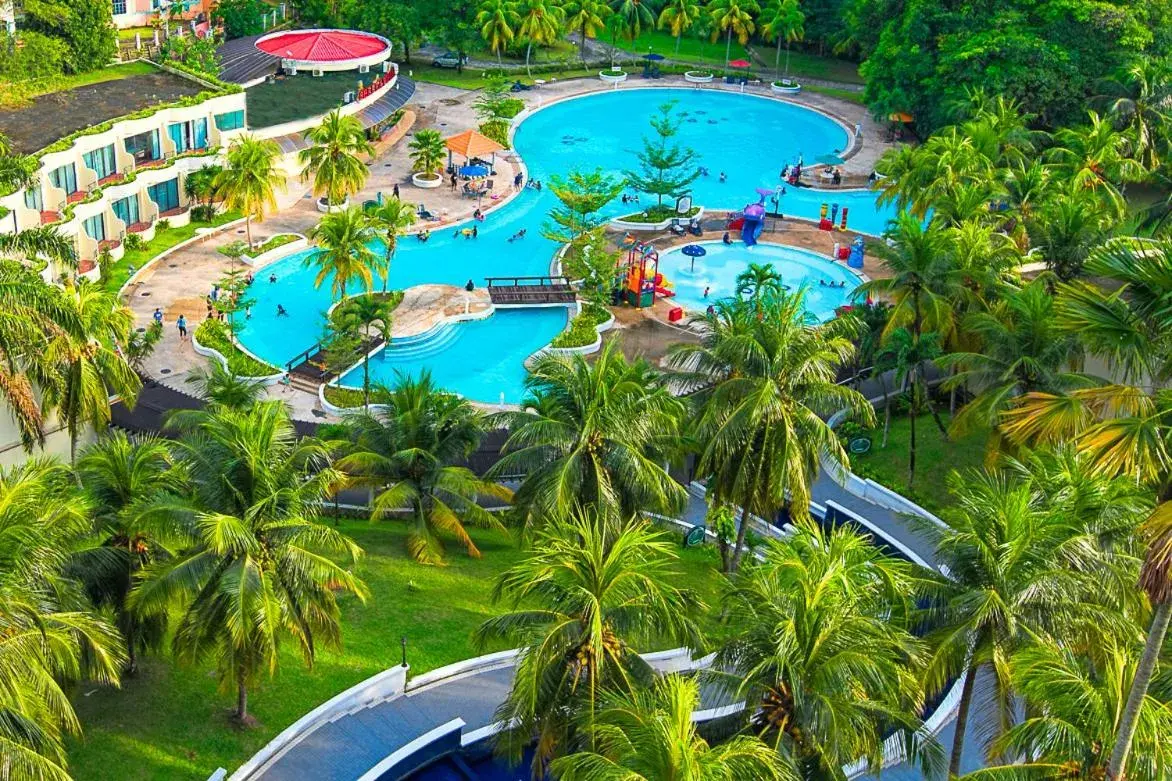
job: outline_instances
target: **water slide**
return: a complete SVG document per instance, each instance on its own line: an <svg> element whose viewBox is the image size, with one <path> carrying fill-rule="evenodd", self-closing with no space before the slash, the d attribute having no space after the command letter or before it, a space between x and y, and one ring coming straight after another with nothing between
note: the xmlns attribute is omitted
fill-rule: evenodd
<svg viewBox="0 0 1172 781"><path fill-rule="evenodd" d="M760 203L748 205L744 208L743 215L742 239L746 246L752 246L756 244L763 230L765 210L764 206Z"/></svg>

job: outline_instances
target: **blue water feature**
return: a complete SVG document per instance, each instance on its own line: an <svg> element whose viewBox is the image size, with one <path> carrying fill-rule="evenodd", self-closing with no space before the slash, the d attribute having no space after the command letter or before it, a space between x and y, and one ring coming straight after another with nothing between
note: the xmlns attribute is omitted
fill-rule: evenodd
<svg viewBox="0 0 1172 781"><path fill-rule="evenodd" d="M551 175L600 168L617 176L634 164L641 137L651 131L647 122L660 104L674 100L682 122L677 141L698 151L698 164L709 171L692 185L694 203L712 208L741 208L757 187L777 187L785 164L844 149L849 134L831 119L794 105L743 94L677 88L600 93L558 103L534 113L518 126L513 143L527 165L529 178L548 182ZM478 225L478 238L465 238L456 226L435 229L426 243L411 237L401 238L387 284L395 290L426 283L483 285L486 276L539 276L548 274L557 245L541 236L541 228L557 200L549 190L526 189ZM387 356L371 363L372 378L379 383L393 380L395 370L414 372L427 367L446 388L475 400L496 404L503 392L508 403L520 401L524 359L556 336L566 323L565 309L523 313L501 311L484 321L455 324L443 345L435 342L424 353L390 346ZM250 316L238 335L243 345L266 361L282 366L315 344L323 336L324 314L332 302L328 284L315 290L311 249L291 254L262 269L248 295L255 300ZM879 234L893 213L876 205L874 193L863 191L818 192L804 188L789 188L779 201L782 213L816 219L824 201L850 207L849 228ZM438 210L426 191L408 188L403 196ZM617 200L607 208L606 216L617 216L639 208ZM507 191L510 182L497 178L496 191ZM347 385L360 380L351 372L343 380ZM787 284L799 284L800 278L787 276ZM289 315L277 316L278 303ZM638 206L650 203L644 194ZM523 238L509 240L524 229Z"/></svg>

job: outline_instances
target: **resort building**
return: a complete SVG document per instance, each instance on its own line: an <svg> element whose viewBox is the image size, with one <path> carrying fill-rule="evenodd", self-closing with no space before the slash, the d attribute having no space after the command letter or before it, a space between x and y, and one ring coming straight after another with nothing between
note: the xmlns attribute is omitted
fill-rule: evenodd
<svg viewBox="0 0 1172 781"><path fill-rule="evenodd" d="M210 17L212 0L112 0L113 21L116 27L125 28L150 25L161 17L169 15L174 6L179 6L178 17L187 20L193 19L206 20Z"/></svg>

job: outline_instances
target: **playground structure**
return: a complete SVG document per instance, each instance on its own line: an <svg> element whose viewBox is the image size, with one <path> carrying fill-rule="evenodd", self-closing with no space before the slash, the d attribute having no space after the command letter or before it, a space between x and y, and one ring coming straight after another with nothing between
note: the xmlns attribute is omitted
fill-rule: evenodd
<svg viewBox="0 0 1172 781"><path fill-rule="evenodd" d="M847 230L848 209L845 205L841 209L841 222L836 226L835 224L839 217L839 206L837 203L829 204L824 202L821 206L819 225L819 230L830 231L836 230L843 231Z"/></svg>
<svg viewBox="0 0 1172 781"><path fill-rule="evenodd" d="M652 307L657 297L673 297L674 293L658 269L659 261L659 253L652 245L631 239L623 273L622 298L629 304L637 308Z"/></svg>

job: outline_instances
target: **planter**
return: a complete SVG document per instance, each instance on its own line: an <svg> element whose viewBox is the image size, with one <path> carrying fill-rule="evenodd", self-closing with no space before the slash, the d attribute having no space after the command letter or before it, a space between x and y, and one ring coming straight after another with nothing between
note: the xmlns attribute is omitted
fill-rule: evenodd
<svg viewBox="0 0 1172 781"><path fill-rule="evenodd" d="M326 213L342 211L348 208L350 203L348 195L341 204L329 204L326 196L316 200L317 210L322 213Z"/></svg>
<svg viewBox="0 0 1172 781"><path fill-rule="evenodd" d="M435 189L441 187L443 183L443 177L435 173L416 173L412 175L412 183L417 187L424 189Z"/></svg>
<svg viewBox="0 0 1172 781"><path fill-rule="evenodd" d="M771 82L771 90L776 94L796 95L801 92L801 84L791 79L781 79L783 80Z"/></svg>
<svg viewBox="0 0 1172 781"><path fill-rule="evenodd" d="M657 231L666 230L677 218L682 224L698 219L702 219L704 215L704 207L698 207L698 211L694 214L686 217L681 215L677 217L672 217L656 223L637 222L620 219L611 219L608 224L611 229L630 231Z"/></svg>
<svg viewBox="0 0 1172 781"><path fill-rule="evenodd" d="M599 72L599 77L601 81L615 86L626 81L629 75L621 70L605 70Z"/></svg>
<svg viewBox="0 0 1172 781"><path fill-rule="evenodd" d="M713 73L706 71L685 71L684 78L686 82L697 84L702 84L711 83L715 77Z"/></svg>
<svg viewBox="0 0 1172 781"><path fill-rule="evenodd" d="M299 238L269 250L254 257L247 254L241 257L242 261L253 267L260 267L291 253L302 250L308 247L308 240L300 234L296 234Z"/></svg>

